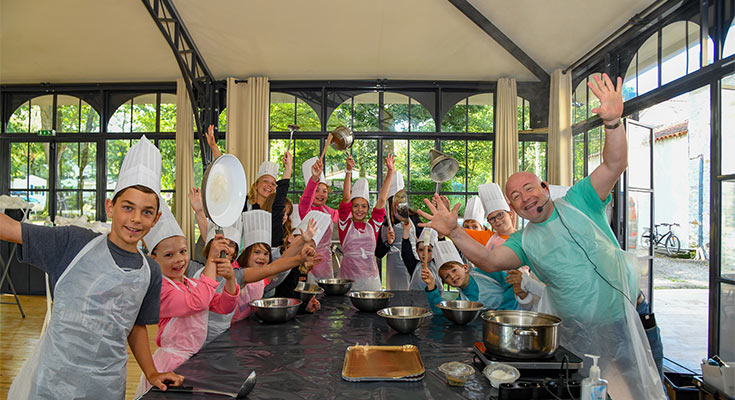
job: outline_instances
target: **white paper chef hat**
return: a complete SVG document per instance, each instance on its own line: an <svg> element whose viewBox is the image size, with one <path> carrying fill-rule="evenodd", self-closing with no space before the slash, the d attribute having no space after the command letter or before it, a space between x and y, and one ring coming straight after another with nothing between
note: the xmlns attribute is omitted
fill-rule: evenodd
<svg viewBox="0 0 735 400"><path fill-rule="evenodd" d="M554 185L549 185L550 196L552 201L560 198L564 196L570 188L570 186Z"/></svg>
<svg viewBox="0 0 735 400"><path fill-rule="evenodd" d="M435 242L433 248L433 257L436 265L441 268L445 263L454 261L464 265L464 262L460 256L458 251L452 241L447 240Z"/></svg>
<svg viewBox="0 0 735 400"><path fill-rule="evenodd" d="M296 234L300 234L308 228L308 222L313 219L316 224L317 231L314 235L313 239L315 243L320 243L320 242L332 221L331 216L326 213L314 210L310 210L307 214L300 222L294 232Z"/></svg>
<svg viewBox="0 0 735 400"><path fill-rule="evenodd" d="M164 201L159 208L161 215L157 222L149 231L145 236L143 240L149 252L153 252L153 251L159 243L165 239L176 236L186 237L185 236L179 225L168 206Z"/></svg>
<svg viewBox="0 0 735 400"><path fill-rule="evenodd" d="M221 227L225 238L234 242L239 246L243 235L241 218L237 220L233 225L226 227ZM216 225L210 220L208 220L208 224L207 235L206 239L205 244L210 242L215 236L216 232Z"/></svg>
<svg viewBox="0 0 735 400"><path fill-rule="evenodd" d="M160 195L161 185L161 170L162 160L160 151L143 135L139 141L132 145L127 152L120 168L117 183L113 193L113 197L122 190L131 186L140 185L150 188Z"/></svg>
<svg viewBox="0 0 735 400"><path fill-rule="evenodd" d="M279 168L278 164L268 161L264 161L259 167L256 178L256 180L265 175L271 175L274 179L277 177Z"/></svg>
<svg viewBox="0 0 735 400"><path fill-rule="evenodd" d="M304 179L304 185L306 185L312 176L311 168L317 161L318 157L314 157L305 161L302 165L302 171ZM322 172L319 181L321 183L327 184L327 183L323 170Z"/></svg>
<svg viewBox="0 0 735 400"><path fill-rule="evenodd" d="M256 243L263 243L270 246L271 242L272 222L272 217L271 213L261 210L254 210L243 213L242 218L242 225L244 241L243 249L246 249Z"/></svg>
<svg viewBox="0 0 735 400"><path fill-rule="evenodd" d="M405 185L402 175L399 171L395 171L395 174L392 181L391 180L391 185L389 189L387 197L390 198L394 196L398 192L404 189Z"/></svg>
<svg viewBox="0 0 735 400"><path fill-rule="evenodd" d="M412 248L414 255L415 259L420 259L417 249L418 249L418 242L427 243L426 239L428 239L428 244L433 246L438 240L438 233L431 228L423 228L419 237L415 238L410 236L410 241L411 239L413 245Z"/></svg>
<svg viewBox="0 0 735 400"><path fill-rule="evenodd" d="M352 184L351 196L350 201L356 198L362 198L369 202L369 184L367 178L361 178Z"/></svg>
<svg viewBox="0 0 735 400"><path fill-rule="evenodd" d="M511 211L505 197L499 185L492 183L481 184L478 188L479 196L482 202L486 216L496 211L500 210Z"/></svg>
<svg viewBox="0 0 735 400"><path fill-rule="evenodd" d="M485 211L481 201L478 196L473 196L466 202L465 212L463 218L465 220L474 220L483 223L486 217Z"/></svg>

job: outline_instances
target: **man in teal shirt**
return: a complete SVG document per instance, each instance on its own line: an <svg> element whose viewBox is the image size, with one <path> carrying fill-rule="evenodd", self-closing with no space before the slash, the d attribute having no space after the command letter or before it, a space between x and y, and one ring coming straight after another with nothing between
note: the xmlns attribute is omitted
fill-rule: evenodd
<svg viewBox="0 0 735 400"><path fill-rule="evenodd" d="M492 272L529 265L546 284L546 311L557 315L562 319L559 334L561 344L579 356L589 353L599 355L603 377L609 381L609 390L612 398L659 399L666 398L647 338L636 309L640 274L635 258L621 250L607 222L604 211L612 189L627 165L627 146L626 133L621 121L623 109L622 80L618 77L617 86L604 74L596 77L590 88L600 101L600 106L593 110L603 121L606 131L603 161L587 178L577 183L563 198L552 202L547 184L531 173L522 172L512 175L506 184L505 193L517 214L530 222L525 228L512 234L503 245L489 250L472 239L457 224L457 204L451 211L440 202L436 207L427 202L432 215L421 213L432 222L425 225L450 238L466 257L482 270Z"/></svg>

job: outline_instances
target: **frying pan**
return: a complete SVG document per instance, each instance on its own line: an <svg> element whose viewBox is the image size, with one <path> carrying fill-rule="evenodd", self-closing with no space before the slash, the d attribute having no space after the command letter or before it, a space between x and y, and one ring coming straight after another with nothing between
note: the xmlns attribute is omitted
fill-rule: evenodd
<svg viewBox="0 0 735 400"><path fill-rule="evenodd" d="M222 234L222 228L233 225L240 217L246 200L247 182L244 170L238 158L230 154L224 154L212 162L205 171L202 182L202 203L205 214L215 225L216 234Z"/></svg>

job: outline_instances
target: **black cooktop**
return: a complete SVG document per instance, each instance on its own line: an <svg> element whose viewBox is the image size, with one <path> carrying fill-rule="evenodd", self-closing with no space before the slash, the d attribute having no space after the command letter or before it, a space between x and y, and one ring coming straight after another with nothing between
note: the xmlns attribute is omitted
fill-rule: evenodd
<svg viewBox="0 0 735 400"><path fill-rule="evenodd" d="M475 342L473 349L479 361L485 365L496 363L502 363L510 365L516 368L520 371L526 371L539 370L538 372L550 370L556 370L569 369L570 373L575 372L583 367L583 360L572 352L561 346L550 356L546 358L532 359L516 359L496 355L486 350L483 342Z"/></svg>

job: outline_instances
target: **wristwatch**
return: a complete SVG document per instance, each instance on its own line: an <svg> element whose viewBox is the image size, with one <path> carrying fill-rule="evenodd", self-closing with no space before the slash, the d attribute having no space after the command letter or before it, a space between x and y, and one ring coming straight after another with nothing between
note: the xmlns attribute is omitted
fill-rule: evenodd
<svg viewBox="0 0 735 400"><path fill-rule="evenodd" d="M618 119L618 120L615 124L611 125L604 124L604 126L605 128L610 130L618 128L621 124L622 119Z"/></svg>

